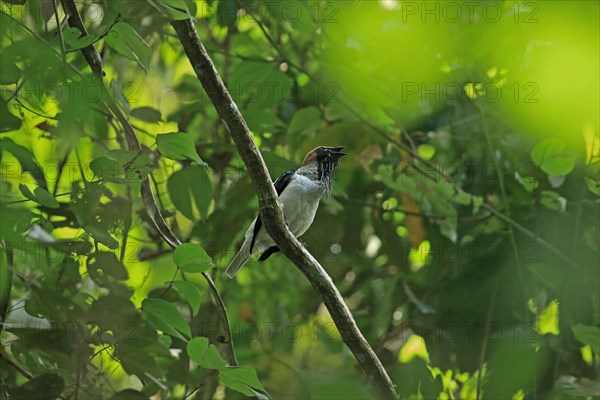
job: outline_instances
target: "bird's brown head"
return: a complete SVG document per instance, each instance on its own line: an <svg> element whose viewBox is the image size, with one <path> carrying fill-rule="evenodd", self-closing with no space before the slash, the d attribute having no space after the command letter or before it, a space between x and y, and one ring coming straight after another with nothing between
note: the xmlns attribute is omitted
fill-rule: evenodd
<svg viewBox="0 0 600 400"><path fill-rule="evenodd" d="M310 151L306 156L303 162L302 166L306 166L312 163L316 162L319 164L330 163L334 163L338 166L342 157L347 154L340 151L344 149L344 146L336 147L332 147L320 146Z"/></svg>
<svg viewBox="0 0 600 400"><path fill-rule="evenodd" d="M345 147L331 147L319 146L308 153L304 160L301 169L297 172L306 171L307 175L314 175L313 179L320 181L324 187L327 195L331 194L331 188L336 169L339 165L342 157L347 155L341 151Z"/></svg>

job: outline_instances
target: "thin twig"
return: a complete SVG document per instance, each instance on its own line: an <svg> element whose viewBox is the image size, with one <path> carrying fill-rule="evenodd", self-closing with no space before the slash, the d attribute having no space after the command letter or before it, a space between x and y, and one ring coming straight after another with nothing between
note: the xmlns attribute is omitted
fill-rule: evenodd
<svg viewBox="0 0 600 400"><path fill-rule="evenodd" d="M536 243L552 252L556 256L571 266L577 269L581 272L595 279L597 279L591 271L585 268L552 245L536 234L505 215L486 203L480 206L508 224L511 225L526 236L531 239Z"/></svg>
<svg viewBox="0 0 600 400"><path fill-rule="evenodd" d="M512 220L504 178L504 174L500 165L500 160L495 160L495 153L496 155L488 129L486 117L484 112L480 105L476 101L474 104L479 113L482 125L482 129L488 149L489 156L496 161L499 185L502 201L504 204L505 214L508 219ZM523 268L519 254L519 250L513 224L508 225L510 240L517 267L517 271L523 299L523 305L525 309L525 315L529 315L527 308L527 300L526 287L523 272Z"/></svg>
<svg viewBox="0 0 600 400"><path fill-rule="evenodd" d="M425 217L431 219L442 219L453 218L453 216L447 215L431 215L419 212L410 211L402 208L397 207L391 208L387 208L371 203L344 197L338 196L333 196L334 199L340 202L345 203L359 205L371 208L380 211L384 213L392 213L399 212L409 216L421 217Z"/></svg>
<svg viewBox="0 0 600 400"><path fill-rule="evenodd" d="M24 85L25 79L22 79L18 84L14 91L11 94L5 101L7 103L18 95L18 94L23 87Z"/></svg>
<svg viewBox="0 0 600 400"><path fill-rule="evenodd" d="M10 306L10 296L13 282L14 254L12 244L8 243L3 243L2 246L3 247L7 257L6 264L0 267L6 271L0 270L0 276L3 278L0 282L0 289L2 297L0 300L0 336L4 327L6 319Z"/></svg>
<svg viewBox="0 0 600 400"><path fill-rule="evenodd" d="M76 157L78 167L81 177L81 179L83 183L85 188L89 188L89 182L85 176L85 172L83 168L83 164L80 157L79 153L77 149L74 149L74 153Z"/></svg>
<svg viewBox="0 0 600 400"><path fill-rule="evenodd" d="M123 229L123 234L121 246L121 251L119 257L121 263L124 261L127 244L128 239L130 230L132 226L131 216L132 210L132 202L131 189L128 185L126 189L127 197L128 214L129 218L125 222Z"/></svg>
<svg viewBox="0 0 600 400"><path fill-rule="evenodd" d="M21 200L16 200L3 203L6 204L15 204L27 202L32 201L34 200L27 199L23 199ZM54 198L68 195L72 194L69 192L67 193L62 193L54 195L53 196Z"/></svg>
<svg viewBox="0 0 600 400"><path fill-rule="evenodd" d="M52 2L53 10L56 21L58 34L60 40L61 46L61 50L63 62L66 62L66 48L63 36L61 24L59 17L58 12L57 0L51 0Z"/></svg>
<svg viewBox="0 0 600 400"><path fill-rule="evenodd" d="M57 175L55 181L56 183L52 191L52 195L56 197L62 175L70 152L70 150L68 150L63 157L59 160L58 167Z"/></svg>
<svg viewBox="0 0 600 400"><path fill-rule="evenodd" d="M5 355L3 351L0 351L0 361L4 361L11 366L18 372L23 376L28 379L33 379L33 374L25 369L10 358L9 357Z"/></svg>
<svg viewBox="0 0 600 400"><path fill-rule="evenodd" d="M24 108L31 113L43 118L48 119L55 120L59 119L55 116L51 116L42 114L43 113L38 112L27 106L16 96L15 95L14 99L20 106Z"/></svg>
<svg viewBox="0 0 600 400"><path fill-rule="evenodd" d="M286 62L290 67L294 68L299 71L303 71L303 68L291 61L289 57L285 54L281 48L275 41L270 34L260 19L253 14L247 9L246 10L252 18L257 24L263 33L264 36L284 62Z"/></svg>
<svg viewBox="0 0 600 400"><path fill-rule="evenodd" d="M482 380L483 368L487 351L489 329L495 308L498 290L499 282L497 279L494 283L494 286L487 313L485 327L483 333L482 342L480 351L479 362L479 366L477 375L476 392L476 400L481 400Z"/></svg>

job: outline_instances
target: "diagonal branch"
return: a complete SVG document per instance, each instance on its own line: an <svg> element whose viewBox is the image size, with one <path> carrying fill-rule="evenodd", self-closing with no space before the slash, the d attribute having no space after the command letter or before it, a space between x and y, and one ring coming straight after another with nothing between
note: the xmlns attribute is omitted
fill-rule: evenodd
<svg viewBox="0 0 600 400"><path fill-rule="evenodd" d="M130 150L142 151L139 141L131 124L106 89L102 81L103 72L101 58L93 44L81 49L94 74L108 107L122 127ZM157 204L155 197L148 179L142 182L141 192L143 201L148 213L156 228L165 241L174 249L182 243L172 231L164 219ZM202 275L207 282L215 301L221 322L225 332L226 354L229 365L237 367L237 361L234 349L231 329L225 305L211 276L204 271ZM69 26L78 28L86 36L88 34L76 6L74 0L63 0L62 4L69 16Z"/></svg>
<svg viewBox="0 0 600 400"><path fill-rule="evenodd" d="M183 46L185 52L197 76L222 120L226 123L231 136L255 186L260 204L260 215L268 232L281 250L304 274L321 297L336 325L344 341L366 374L379 399L398 399L394 387L380 361L358 328L344 300L329 276L318 262L301 244L288 229L284 221L283 211L262 156L253 140L247 125L218 74L197 33L192 20L170 21Z"/></svg>

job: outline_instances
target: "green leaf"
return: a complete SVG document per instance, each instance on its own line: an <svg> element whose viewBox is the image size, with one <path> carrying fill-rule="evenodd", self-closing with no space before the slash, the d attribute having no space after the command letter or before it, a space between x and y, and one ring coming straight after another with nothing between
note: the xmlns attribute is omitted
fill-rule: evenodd
<svg viewBox="0 0 600 400"><path fill-rule="evenodd" d="M44 172L36 160L32 152L25 147L17 144L10 138L2 138L0 141L0 153L3 151L8 151L18 160L24 170L30 173L37 182L39 186L46 186L46 182Z"/></svg>
<svg viewBox="0 0 600 400"><path fill-rule="evenodd" d="M546 285L550 288L558 292L562 289L565 284L565 281L563 275L563 271L552 264L546 265L539 263L531 263L528 267L534 275L542 281Z"/></svg>
<svg viewBox="0 0 600 400"><path fill-rule="evenodd" d="M224 385L230 389L234 390L243 394L249 397L254 396L254 394L249 386L244 384L233 377L229 375L222 375L221 380Z"/></svg>
<svg viewBox="0 0 600 400"><path fill-rule="evenodd" d="M201 292L197 286L189 282L180 280L178 281L173 281L172 284L173 286L180 294L191 306L195 315L197 313L200 307L202 300Z"/></svg>
<svg viewBox="0 0 600 400"><path fill-rule="evenodd" d="M435 147L429 144L422 144L418 146L417 151L418 155L422 158L426 160L430 160L435 154L436 150Z"/></svg>
<svg viewBox="0 0 600 400"><path fill-rule="evenodd" d="M191 220L196 220L199 218L194 212L193 203L204 220L208 217L208 212L212 197L213 188L211 180L208 174L208 170L194 165L190 165L176 172L169 177L167 181L167 186L171 200L178 211L179 211L186 217Z"/></svg>
<svg viewBox="0 0 600 400"><path fill-rule="evenodd" d="M148 173L153 169L152 160L144 153L135 151L109 150L105 156L94 159L90 164L90 168L95 174L101 178L111 182L127 184L130 183L138 183L143 181Z"/></svg>
<svg viewBox="0 0 600 400"><path fill-rule="evenodd" d="M108 124L107 120L105 116L99 113L91 113L84 119L83 123L84 125L83 130L91 135L96 138L102 140L108 140Z"/></svg>
<svg viewBox="0 0 600 400"><path fill-rule="evenodd" d="M204 368L213 369L220 369L225 367L227 363L223 359L214 345L210 345L207 337L196 337L189 341L186 348L188 355L192 361Z"/></svg>
<svg viewBox="0 0 600 400"><path fill-rule="evenodd" d="M20 184L19 187L21 193L28 199L33 201L37 203L38 201L36 197L25 184Z"/></svg>
<svg viewBox="0 0 600 400"><path fill-rule="evenodd" d="M375 106L367 106L365 110L366 115L371 119L376 122L380 125L393 126L395 123L394 119L390 118L390 117L382 108ZM328 99L332 96L330 95L323 94L325 99L326 98Z"/></svg>
<svg viewBox="0 0 600 400"><path fill-rule="evenodd" d="M187 159L193 161L202 166L207 166L207 164L202 161L196 152L193 139L190 135L184 132L178 132L176 133L172 133L162 134L157 136L157 143L159 150L163 156L175 160L185 160Z"/></svg>
<svg viewBox="0 0 600 400"><path fill-rule="evenodd" d="M49 374L44 374L37 377L32 378L22 385L9 391L10 396L16 400L50 400L59 397L63 392L65 385L63 379L57 375Z"/></svg>
<svg viewBox="0 0 600 400"><path fill-rule="evenodd" d="M157 363L158 359L170 358L168 355L168 350L156 342L156 338L153 344L144 346L137 343L138 341L130 340L121 343L117 346L116 355L120 360L124 370L129 374L134 374L143 377L144 381L149 383L153 382L166 390L166 386L163 385L157 377L163 376L164 372L164 368Z"/></svg>
<svg viewBox="0 0 600 400"><path fill-rule="evenodd" d="M600 196L600 181L585 177L585 179L586 185L590 192L591 192L596 195Z"/></svg>
<svg viewBox="0 0 600 400"><path fill-rule="evenodd" d="M22 74L21 70L17 66L14 61L14 58L7 54L0 54L0 84L5 85L16 84L20 78Z"/></svg>
<svg viewBox="0 0 600 400"><path fill-rule="evenodd" d="M125 389L114 394L109 400L148 400L150 396L148 396L143 393L136 390L130 389Z"/></svg>
<svg viewBox="0 0 600 400"><path fill-rule="evenodd" d="M185 341L186 339L180 335L180 332L189 337L191 337L191 331L189 325L181 316L176 306L164 300L158 299L152 299L146 298L142 304L142 310L149 320L154 324L156 328L170 335L178 337Z"/></svg>
<svg viewBox="0 0 600 400"><path fill-rule="evenodd" d="M436 182L430 184L437 192L439 196L445 199L449 200L453 200L455 196L459 195L458 190L452 183L444 181ZM460 200L464 201L464 198Z"/></svg>
<svg viewBox="0 0 600 400"><path fill-rule="evenodd" d="M127 58L135 61L147 72L151 54L151 48L138 34L131 25L123 22L117 22L112 28L105 38L105 42L112 48Z"/></svg>
<svg viewBox="0 0 600 400"><path fill-rule="evenodd" d="M190 12L186 2L183 0L148 0L148 2L160 12L165 15L171 19L177 20L181 20L190 18L194 16Z"/></svg>
<svg viewBox="0 0 600 400"><path fill-rule="evenodd" d="M191 360L200 365L204 358L204 356L210 345L209 339L205 337L195 337L190 340L187 344L186 349L187 353Z"/></svg>
<svg viewBox="0 0 600 400"><path fill-rule="evenodd" d="M120 150L112 150L107 153L108 157L113 157L119 161L125 174L125 182L140 182L144 180L149 172L154 168L152 161L148 155L144 153L136 151L132 151L124 152ZM116 155L118 155L122 158L117 158ZM115 152L114 156L111 152Z"/></svg>
<svg viewBox="0 0 600 400"><path fill-rule="evenodd" d="M196 181L188 179L190 174L187 168L185 168L172 174L167 181L167 187L171 201L177 210L190 220L195 221L198 217L194 213L192 188L196 185L191 185L190 182L194 182Z"/></svg>
<svg viewBox="0 0 600 400"><path fill-rule="evenodd" d="M128 274L127 270L114 253L108 252L98 252L88 264L88 270L92 279L98 282L99 275L99 271L102 271L102 274L117 280L124 280L128 279Z"/></svg>
<svg viewBox="0 0 600 400"><path fill-rule="evenodd" d="M456 242L458 238L457 233L457 217L447 217L439 222L440 229L440 233L444 236L451 240L452 242Z"/></svg>
<svg viewBox="0 0 600 400"><path fill-rule="evenodd" d="M173 259L176 265L184 271L192 273L197 272L205 272L211 269L214 265L211 259L203 248L203 247L197 244L186 243L178 246L173 255Z"/></svg>
<svg viewBox="0 0 600 400"><path fill-rule="evenodd" d="M519 174L517 174L516 178L519 183L529 192L531 192L536 189L539 185L539 184L538 180L534 177L530 176L522 176Z"/></svg>
<svg viewBox="0 0 600 400"><path fill-rule="evenodd" d="M17 130L21 127L22 121L11 113L10 113L8 108L8 104L3 97L0 101L0 133L4 133L13 131Z"/></svg>
<svg viewBox="0 0 600 400"><path fill-rule="evenodd" d="M600 355L600 328L593 326L588 326L581 324L577 324L572 328L575 338L580 342L591 347L593 352L597 355Z"/></svg>
<svg viewBox="0 0 600 400"><path fill-rule="evenodd" d="M471 204L472 199L472 195L466 192L461 189L456 189L454 190L454 194L452 197L452 201L458 204L464 205L468 205Z"/></svg>
<svg viewBox="0 0 600 400"><path fill-rule="evenodd" d="M276 177L280 175L284 171L285 171L297 168L297 164L285 158L280 156L272 151L261 151L262 155L271 177Z"/></svg>
<svg viewBox="0 0 600 400"><path fill-rule="evenodd" d="M280 119L276 113L274 113L269 109L264 108L259 103L258 107L255 103L249 105L245 108L244 117L248 126L252 132L259 134L267 132L268 133L276 129L285 129L286 124Z"/></svg>
<svg viewBox="0 0 600 400"><path fill-rule="evenodd" d="M563 212L566 209L567 201L564 197L561 196L557 193L553 191L542 191L541 194L542 196L540 200L541 204L550 209Z"/></svg>
<svg viewBox="0 0 600 400"><path fill-rule="evenodd" d="M393 173L391 165L380 165L377 171L382 182L391 189L402 192L408 193L412 193L417 190L417 186L415 182L409 175L405 174L400 174L394 181L393 177Z"/></svg>
<svg viewBox="0 0 600 400"><path fill-rule="evenodd" d="M208 349L204 355L204 359L201 365L202 367L212 369L219 369L225 367L226 363L215 346L211 345Z"/></svg>
<svg viewBox="0 0 600 400"><path fill-rule="evenodd" d="M543 171L549 175L560 176L564 176L571 172L575 164L575 156L568 152L564 143L556 139L545 139L532 148L531 157L535 164Z"/></svg>
<svg viewBox="0 0 600 400"><path fill-rule="evenodd" d="M119 182L123 177L122 170L120 166L116 160L109 159L108 157L100 157L91 161L89 165L90 169L99 177L108 181L113 182Z"/></svg>
<svg viewBox="0 0 600 400"><path fill-rule="evenodd" d="M92 323L104 330L122 329L124 323L131 322L139 324L141 320L141 314L131 302L128 298L120 297L113 295L107 295L93 301L87 314L86 323ZM114 326L116 323L121 325Z"/></svg>
<svg viewBox="0 0 600 400"><path fill-rule="evenodd" d="M172 343L172 340L171 336L165 335L158 335L158 340L164 347L168 349L170 348Z"/></svg>
<svg viewBox="0 0 600 400"><path fill-rule="evenodd" d="M249 366L242 366L238 367L229 367L223 368L219 371L223 380L223 376L227 376L241 383L264 392L266 391L264 387L259 380L255 369Z"/></svg>
<svg viewBox="0 0 600 400"><path fill-rule="evenodd" d="M295 112L293 117L288 127L287 136L293 137L297 135L301 135L313 133L321 126L322 122L321 113L319 109L315 107L306 107L308 108L303 108Z"/></svg>
<svg viewBox="0 0 600 400"><path fill-rule="evenodd" d="M78 28L74 27L68 27L70 28L63 29L62 32L64 42L70 46L77 41L82 34L80 30Z"/></svg>
<svg viewBox="0 0 600 400"><path fill-rule="evenodd" d="M195 1L196 0L184 0L187 6L187 8L192 19L196 14L197 12L197 5Z"/></svg>
<svg viewBox="0 0 600 400"><path fill-rule="evenodd" d="M539 315L537 321L537 331L542 335L550 334L555 335L560 335L559 322L559 318L560 314L558 301L553 299Z"/></svg>
<svg viewBox="0 0 600 400"><path fill-rule="evenodd" d="M256 110L261 109L268 109L274 111L274 107L281 102L286 102L285 96L286 92L285 88L290 88L293 82L290 76L280 70L278 66L274 64L254 61L245 61L236 64L232 69L229 78L228 87L235 88L232 94L235 101L242 107L247 104Z"/></svg>
<svg viewBox="0 0 600 400"><path fill-rule="evenodd" d="M40 187L36 187L34 190L34 193L37 199L37 202L42 205L51 208L58 208L61 206L60 205L52 195L46 190Z"/></svg>
<svg viewBox="0 0 600 400"><path fill-rule="evenodd" d="M100 242L112 249L118 248L118 242L109 234L116 228L115 224L120 225L129 218L127 208L118 198L113 198L113 202L106 204L101 204L101 196L113 197L110 191L102 184L98 182L90 182L81 190L76 190L69 208L75 215L77 224L84 228L95 240Z"/></svg>
<svg viewBox="0 0 600 400"><path fill-rule="evenodd" d="M472 196L473 202L473 214L476 214L479 210L482 205L483 205L484 201L483 197L481 196Z"/></svg>
<svg viewBox="0 0 600 400"><path fill-rule="evenodd" d="M79 29L74 27L71 27L63 30L63 36L64 40L73 50L80 49L84 48L90 45L97 39L98 35L85 35L84 37Z"/></svg>
<svg viewBox="0 0 600 400"><path fill-rule="evenodd" d="M119 244L117 240L112 237L108 231L107 233L106 227L99 224L95 224L93 221L84 225L83 228L97 241L105 245L109 248L114 250L118 248Z"/></svg>
<svg viewBox="0 0 600 400"><path fill-rule="evenodd" d="M238 1L226 0L219 0L217 8L217 21L220 26L228 26L232 25L236 22L237 14L239 7Z"/></svg>
<svg viewBox="0 0 600 400"><path fill-rule="evenodd" d="M159 111L154 108L150 107L140 107L131 110L131 116L142 121L150 123L155 123L161 121L161 115L160 111Z"/></svg>
<svg viewBox="0 0 600 400"><path fill-rule="evenodd" d="M250 390L253 394L253 396L257 398L257 400L270 400L270 397L268 396L264 393L262 393L252 388L249 388Z"/></svg>

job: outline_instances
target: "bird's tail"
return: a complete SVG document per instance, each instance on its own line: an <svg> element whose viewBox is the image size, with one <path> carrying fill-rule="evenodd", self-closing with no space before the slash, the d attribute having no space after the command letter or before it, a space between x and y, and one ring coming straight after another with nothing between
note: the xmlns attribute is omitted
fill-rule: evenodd
<svg viewBox="0 0 600 400"><path fill-rule="evenodd" d="M225 272L229 278L233 278L237 272L241 269L251 256L248 247L244 244L232 260L229 265Z"/></svg>

